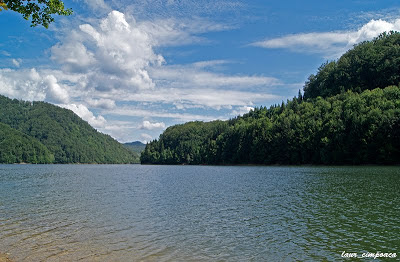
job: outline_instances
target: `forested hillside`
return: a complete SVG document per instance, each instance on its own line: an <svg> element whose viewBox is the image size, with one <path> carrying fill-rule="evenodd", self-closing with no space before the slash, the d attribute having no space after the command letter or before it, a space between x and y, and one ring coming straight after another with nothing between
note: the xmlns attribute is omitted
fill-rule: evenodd
<svg viewBox="0 0 400 262"><path fill-rule="evenodd" d="M400 33L395 33L383 34L371 42L363 42L337 60L323 65L315 76L310 77L304 88L304 98L301 94L291 100L276 106L257 108L241 117L237 117L228 121L194 122L169 127L159 138L148 144L141 156L141 163L166 164L400 164L400 90L398 86L400 81Z"/></svg>
<svg viewBox="0 0 400 262"><path fill-rule="evenodd" d="M2 130L10 128L13 134L12 136L5 136L4 133L0 136L0 140L9 147L0 147L0 154L5 155L10 155L10 147L16 148L15 161L6 160L2 159L2 163L19 162L40 163L44 162L63 163L129 163L138 162L138 155L128 150L119 143L109 136L98 132L88 124L71 111L43 102L27 102L0 96L0 122L8 126L2 125ZM40 161L29 158L20 158L18 152L23 151L29 155L34 153L30 150L26 151L27 146L22 147L18 145L18 135L24 139L28 139L36 152L38 147L44 155Z"/></svg>

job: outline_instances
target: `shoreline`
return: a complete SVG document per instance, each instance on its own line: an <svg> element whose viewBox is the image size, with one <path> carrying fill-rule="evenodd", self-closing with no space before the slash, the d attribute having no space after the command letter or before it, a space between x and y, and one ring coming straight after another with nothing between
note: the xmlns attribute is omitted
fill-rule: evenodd
<svg viewBox="0 0 400 262"><path fill-rule="evenodd" d="M374 163L370 164L366 163L362 164L181 164L164 164L142 163L144 164L138 163L49 163L45 164L27 163L0 163L0 165L29 165L48 166L52 165L55 166L60 165L58 166L77 165L99 166L108 165L132 165L155 166L210 166L219 167L217 166L224 167L250 167L254 166L265 167L400 167L400 163L394 164L378 164Z"/></svg>
<svg viewBox="0 0 400 262"><path fill-rule="evenodd" d="M13 262L9 257L8 255L0 252L0 262Z"/></svg>

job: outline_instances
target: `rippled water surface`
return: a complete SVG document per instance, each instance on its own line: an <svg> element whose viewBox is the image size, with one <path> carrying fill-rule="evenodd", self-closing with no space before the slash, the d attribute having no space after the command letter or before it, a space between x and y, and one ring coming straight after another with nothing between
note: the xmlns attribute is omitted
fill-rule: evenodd
<svg viewBox="0 0 400 262"><path fill-rule="evenodd" d="M238 167L180 166L99 165L0 165L0 252L7 253L16 261L324 261L340 261L342 252L396 252L400 257L400 167Z"/></svg>

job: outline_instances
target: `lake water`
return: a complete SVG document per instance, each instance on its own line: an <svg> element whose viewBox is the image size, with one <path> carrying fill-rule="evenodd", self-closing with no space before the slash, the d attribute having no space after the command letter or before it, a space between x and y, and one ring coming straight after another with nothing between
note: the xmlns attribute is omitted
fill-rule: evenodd
<svg viewBox="0 0 400 262"><path fill-rule="evenodd" d="M183 166L99 165L0 165L0 252L7 253L16 261L341 261L343 252L350 253L378 252L397 253L397 258L388 261L396 261L400 255L400 167L241 167Z"/></svg>

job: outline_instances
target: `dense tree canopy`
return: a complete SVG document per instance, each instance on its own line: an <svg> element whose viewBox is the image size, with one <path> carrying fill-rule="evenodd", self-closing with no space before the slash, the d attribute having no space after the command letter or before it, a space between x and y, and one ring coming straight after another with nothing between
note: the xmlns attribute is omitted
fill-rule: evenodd
<svg viewBox="0 0 400 262"><path fill-rule="evenodd" d="M305 101L300 98L296 98L281 105L273 106L269 108L257 108L242 117L238 117L229 121L218 121L206 123L200 122L191 122L170 127L156 140L148 144L141 157L141 163L170 164L400 164L400 88L392 86L384 89L367 90L360 94L350 91L325 99L321 97Z"/></svg>
<svg viewBox="0 0 400 262"><path fill-rule="evenodd" d="M320 67L316 75L311 75L305 85L304 90L304 94L305 98L314 98L318 96L326 97L338 94L347 90L351 90L355 92L360 92L367 89L371 90L375 88L384 88L391 85L398 85L400 82L400 33L396 32L391 32L382 34L374 40L360 43L346 53L336 61L327 62Z"/></svg>
<svg viewBox="0 0 400 262"><path fill-rule="evenodd" d="M37 164L52 163L54 160L54 156L44 145L34 138L27 135L12 128L6 124L0 123L0 163L33 163Z"/></svg>
<svg viewBox="0 0 400 262"><path fill-rule="evenodd" d="M217 163L216 152L217 147L216 142L217 137L227 129L228 125L227 121L216 121L204 123L199 121L195 122L190 122L182 125L178 125L167 128L158 141L154 141L146 145L146 147L141 156L141 163L147 163L172 164L186 164Z"/></svg>
<svg viewBox="0 0 400 262"><path fill-rule="evenodd" d="M71 111L43 102L27 102L14 99L12 100L0 95L0 122L6 124L11 128L30 137L44 145L54 157L54 163L133 163L139 161L137 154L129 150L109 136L98 132L87 123L81 119ZM16 143L13 138L2 138L9 143Z"/></svg>
<svg viewBox="0 0 400 262"><path fill-rule="evenodd" d="M57 0L24 0L26 1L18 0L0 0L0 9L11 10L22 14L24 19L29 20L31 17L31 26L43 25L46 29L51 22L55 22L53 16L54 14L67 16L72 14L72 9L65 9L63 1Z"/></svg>

